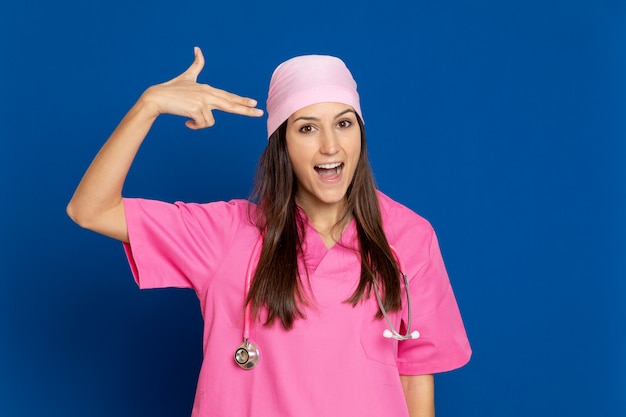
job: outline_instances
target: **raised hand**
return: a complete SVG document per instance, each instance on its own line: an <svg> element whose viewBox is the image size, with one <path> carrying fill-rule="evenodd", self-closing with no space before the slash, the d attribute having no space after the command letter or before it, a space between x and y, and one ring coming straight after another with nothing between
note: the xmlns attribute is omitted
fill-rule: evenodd
<svg viewBox="0 0 626 417"><path fill-rule="evenodd" d="M67 213L75 222L84 227L119 240L129 241L122 195L122 188L131 165L138 151L153 123L160 114L169 114L187 117L186 126L192 129L199 129L211 126L215 123L212 111L217 110L254 117L262 116L263 111L256 108L257 102L252 99L243 97L203 84L197 83L197 78L204 66L204 58L199 48L195 48L195 60L187 70L177 77L167 82L148 88L125 116L98 153L85 173L67 208Z"/></svg>
<svg viewBox="0 0 626 417"><path fill-rule="evenodd" d="M186 126L192 129L199 129L214 126L215 120L212 111L216 109L221 111L253 117L263 116L263 110L256 108L257 101L253 99L239 96L235 94L203 84L197 83L197 79L205 64L204 57L199 47L194 47L195 59L186 71L169 81L150 87L145 91L140 100L151 107L156 114L171 114L186 117L190 119L185 122Z"/></svg>

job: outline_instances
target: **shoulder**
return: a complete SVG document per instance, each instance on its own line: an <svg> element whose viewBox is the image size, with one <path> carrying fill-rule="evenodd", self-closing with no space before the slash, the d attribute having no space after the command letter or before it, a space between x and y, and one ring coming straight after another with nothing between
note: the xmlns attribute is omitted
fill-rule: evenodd
<svg viewBox="0 0 626 417"><path fill-rule="evenodd" d="M188 211L189 215L196 219L201 223L213 223L216 227L225 226L230 227L244 225L246 226L251 225L250 216L256 206L252 203L246 200L240 199L234 199L227 201L219 201L203 203L187 203L179 202L173 203L182 211Z"/></svg>
<svg viewBox="0 0 626 417"><path fill-rule="evenodd" d="M203 202L205 203L177 201L173 203L157 200L141 198L132 198L124 197L124 205L133 209L154 210L184 210L196 212L217 211L242 212L246 212L255 205L247 200L243 199L234 199L227 201Z"/></svg>
<svg viewBox="0 0 626 417"><path fill-rule="evenodd" d="M435 232L430 222L409 208L378 191L378 197L384 231L389 243L403 259L406 259L405 264L410 260L412 267L417 267L428 262L433 242L436 242Z"/></svg>
<svg viewBox="0 0 626 417"><path fill-rule="evenodd" d="M430 234L433 232L433 228L429 221L404 205L394 200L382 192L377 190L378 199L383 223L385 230L387 234L392 234L408 230L414 233L423 233Z"/></svg>
<svg viewBox="0 0 626 417"><path fill-rule="evenodd" d="M155 200L136 198L125 198L124 203L128 217L152 218L161 223L177 223L181 221L187 224L198 223L201 225L210 224L223 224L244 223L249 220L249 214L256 206L252 203L243 199L235 199L228 201L219 201L203 203L177 201L173 203Z"/></svg>
<svg viewBox="0 0 626 417"><path fill-rule="evenodd" d="M227 201L219 201L199 203L197 202L184 202L178 201L173 204L180 209L182 209L200 213L204 212L214 214L239 215L246 215L251 208L255 207L253 203L243 199L234 199Z"/></svg>

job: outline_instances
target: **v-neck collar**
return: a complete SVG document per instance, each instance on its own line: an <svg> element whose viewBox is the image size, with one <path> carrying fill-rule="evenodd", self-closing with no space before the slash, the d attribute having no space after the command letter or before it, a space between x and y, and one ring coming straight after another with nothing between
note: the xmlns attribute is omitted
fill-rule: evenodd
<svg viewBox="0 0 626 417"><path fill-rule="evenodd" d="M298 206L298 213L301 217L305 226L305 238L303 244L303 255L306 266L309 273L314 273L328 254L339 251L347 250L351 250L358 247L357 243L356 222L353 217L344 230L338 242L334 244L331 248L327 248L322 238L311 222L304 211Z"/></svg>

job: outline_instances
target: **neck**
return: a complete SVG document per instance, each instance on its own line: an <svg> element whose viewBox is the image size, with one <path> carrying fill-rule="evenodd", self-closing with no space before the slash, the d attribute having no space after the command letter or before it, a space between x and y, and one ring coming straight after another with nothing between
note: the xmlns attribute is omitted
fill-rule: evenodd
<svg viewBox="0 0 626 417"><path fill-rule="evenodd" d="M304 212L315 229L322 237L329 247L329 243L336 243L340 238L345 228L350 221L352 217L351 215L346 215L346 202L345 200L340 203L327 204L319 203L313 203L296 197L296 203Z"/></svg>

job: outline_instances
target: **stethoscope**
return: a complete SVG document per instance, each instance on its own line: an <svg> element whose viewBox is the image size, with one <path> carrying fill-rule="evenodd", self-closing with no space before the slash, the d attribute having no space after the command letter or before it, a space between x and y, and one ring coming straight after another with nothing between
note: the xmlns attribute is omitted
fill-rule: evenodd
<svg viewBox="0 0 626 417"><path fill-rule="evenodd" d="M420 333L416 330L411 331L411 326L412 310L408 279L403 266L402 261L394 247L390 246L393 254L397 260L401 273L404 285L407 302L407 310L408 316L406 333L403 335L394 327L383 305L376 280L374 280L374 291L381 312L389 328L383 331L383 337L400 341L420 338ZM237 347L234 355L234 359L238 366L245 370L253 369L258 363L260 356L260 352L257 346L249 341L251 307L249 302L245 307L244 314L243 343ZM259 237L252 252L247 269L245 285L245 296L244 300L247 300L251 284L254 266L259 257L263 239Z"/></svg>

